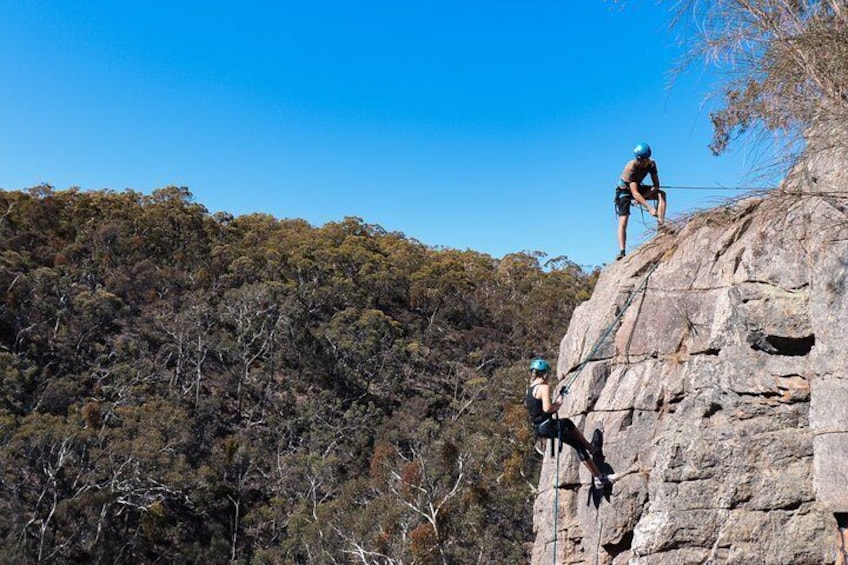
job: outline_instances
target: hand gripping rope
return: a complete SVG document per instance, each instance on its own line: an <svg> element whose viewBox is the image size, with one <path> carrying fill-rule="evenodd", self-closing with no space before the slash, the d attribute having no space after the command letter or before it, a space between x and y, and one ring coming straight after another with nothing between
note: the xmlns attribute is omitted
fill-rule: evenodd
<svg viewBox="0 0 848 565"><path fill-rule="evenodd" d="M565 384L559 393L560 397L567 395L582 370L594 356L597 351L621 319L635 297L646 288L650 276L659 265L659 259L648 271L640 285L632 291L622 306L618 314L601 335L585 358L578 365L572 375L565 380ZM555 496L553 522L553 541L552 564L557 565L557 529L559 498L559 477L560 455L562 448L561 440L557 450L554 486Z"/></svg>

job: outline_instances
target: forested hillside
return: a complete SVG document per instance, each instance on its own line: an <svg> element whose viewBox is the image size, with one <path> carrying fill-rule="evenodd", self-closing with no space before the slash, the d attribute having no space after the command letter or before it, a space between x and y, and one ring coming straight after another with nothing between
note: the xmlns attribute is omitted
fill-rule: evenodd
<svg viewBox="0 0 848 565"><path fill-rule="evenodd" d="M564 259L545 261L541 254L516 254L497 259L476 252L434 248L354 218L316 228L300 220L279 220L267 215L210 214L183 188L165 188L152 193L60 191L41 186L24 192L0 192L0 525L0 563L526 563L532 536L531 512L539 470L521 402L527 361L535 355L553 355L576 304L588 298L596 277Z"/></svg>

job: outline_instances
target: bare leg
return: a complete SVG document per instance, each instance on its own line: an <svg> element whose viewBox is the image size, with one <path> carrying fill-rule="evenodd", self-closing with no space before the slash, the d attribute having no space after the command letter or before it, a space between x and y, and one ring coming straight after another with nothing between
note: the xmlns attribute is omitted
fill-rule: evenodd
<svg viewBox="0 0 848 565"><path fill-rule="evenodd" d="M666 206L666 194L664 191L657 189L652 189L651 191L643 195L645 202L645 206L651 214L657 218L658 227L659 226L663 225L665 216ZM656 202L656 207L652 213L651 211L652 207L648 203L649 201Z"/></svg>
<svg viewBox="0 0 848 565"><path fill-rule="evenodd" d="M658 205L657 208L657 220L659 225L662 225L664 222L666 207L666 193L660 189L657 194Z"/></svg>
<svg viewBox="0 0 848 565"><path fill-rule="evenodd" d="M619 247L620 251L624 251L626 248L626 232L629 216L623 215L619 216L618 231L617 231Z"/></svg>

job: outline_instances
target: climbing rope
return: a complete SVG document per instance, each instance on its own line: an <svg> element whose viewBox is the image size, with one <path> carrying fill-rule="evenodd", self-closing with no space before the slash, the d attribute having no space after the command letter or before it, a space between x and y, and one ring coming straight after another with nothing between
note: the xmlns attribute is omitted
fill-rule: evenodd
<svg viewBox="0 0 848 565"><path fill-rule="evenodd" d="M778 187L765 187L743 186L693 186L671 185L661 185L660 188L663 189L688 190L720 190L741 191L752 190L750 191L759 190L770 190Z"/></svg>
<svg viewBox="0 0 848 565"><path fill-rule="evenodd" d="M559 394L563 396L569 393L570 389L578 377L583 368L585 367L621 319L637 294L645 288L651 275L659 265L658 260L648 271L640 285L631 292L615 318L608 326L596 342L584 360L580 362L572 375L565 380L565 385L561 390Z"/></svg>
<svg viewBox="0 0 848 565"><path fill-rule="evenodd" d="M777 189L780 187L775 187L767 186L763 187L747 186L697 186L675 185L660 185L659 189L688 190L728 191L763 191ZM642 213L641 219L644 226L649 229L644 216L645 209L640 205L639 207Z"/></svg>
<svg viewBox="0 0 848 565"><path fill-rule="evenodd" d="M553 544L552 561L553 565L556 565L557 561L557 544L558 534L557 529L559 498L559 479L560 457L562 447L561 443L557 445L556 468L553 488L555 492L553 523ZM552 443L555 440L551 439Z"/></svg>
<svg viewBox="0 0 848 565"><path fill-rule="evenodd" d="M578 365L573 375L566 380L566 384L558 395L563 396L567 394L582 370L589 362L605 340L621 319L635 296L645 288L651 275L661 262L657 261L648 271L640 285L631 292L612 323L607 327L583 361ZM562 439L556 447L556 464L554 482L553 486L555 493L553 520L553 544L552 561L553 565L557 565L557 545L558 533L557 528L560 484L559 486L560 456L562 449Z"/></svg>

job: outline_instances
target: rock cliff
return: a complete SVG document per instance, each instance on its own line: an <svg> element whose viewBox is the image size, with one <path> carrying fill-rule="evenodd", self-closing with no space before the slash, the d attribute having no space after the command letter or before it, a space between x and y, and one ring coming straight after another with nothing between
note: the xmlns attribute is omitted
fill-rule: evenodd
<svg viewBox="0 0 848 565"><path fill-rule="evenodd" d="M595 427L605 430L607 460L619 477L609 501L590 491L590 476L566 445L557 471L555 458L546 452L534 513L533 565L554 563L554 534L558 564L845 563L848 514L848 200L845 153L831 152L798 165L779 190L716 208L681 222L676 232L656 235L633 255L604 269L591 299L577 310L559 351L558 374L561 379L571 375L619 313L628 296L657 265L611 333L578 375L559 414L572 419L588 438Z"/></svg>

